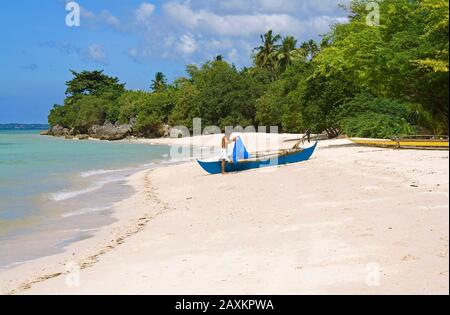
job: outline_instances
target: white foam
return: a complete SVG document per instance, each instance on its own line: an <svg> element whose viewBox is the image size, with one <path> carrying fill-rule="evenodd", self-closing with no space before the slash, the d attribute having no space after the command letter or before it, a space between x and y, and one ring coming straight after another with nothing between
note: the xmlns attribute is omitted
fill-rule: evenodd
<svg viewBox="0 0 450 315"><path fill-rule="evenodd" d="M28 262L32 260L23 260L25 261L20 261L8 264L4 266L0 267L0 271L5 271L5 270L13 268L17 266ZM0 294L1 296L1 291Z"/></svg>
<svg viewBox="0 0 450 315"><path fill-rule="evenodd" d="M79 216L95 212L100 212L108 210L112 208L111 206L107 207L85 208L79 210L66 213L62 215L63 218L67 218L77 216Z"/></svg>
<svg viewBox="0 0 450 315"><path fill-rule="evenodd" d="M94 176L98 175L102 175L120 172L131 170L131 168L126 168L122 169L108 170L103 169L99 169L87 171L80 174L81 177L85 178Z"/></svg>
<svg viewBox="0 0 450 315"><path fill-rule="evenodd" d="M101 177L102 180L84 189L72 191L60 191L52 194L50 198L54 201L62 201L70 199L89 193L93 192L100 189L105 185L109 183L123 181L126 177L122 175L117 176L111 175L113 176ZM130 172L151 167L154 167L158 163L150 162L151 163L144 164L139 167L131 167L119 169L96 169L87 171L80 174L80 177L85 178L96 176L105 175L123 172ZM168 160L170 161L163 161L162 164L166 164L176 163L181 161Z"/></svg>
<svg viewBox="0 0 450 315"><path fill-rule="evenodd" d="M70 199L92 192L96 191L100 189L105 185L114 182L118 182L124 180L124 179L125 178L122 177L118 178L113 178L106 180L97 182L91 186L84 189L72 191L62 191L54 193L50 196L53 201L62 201Z"/></svg>

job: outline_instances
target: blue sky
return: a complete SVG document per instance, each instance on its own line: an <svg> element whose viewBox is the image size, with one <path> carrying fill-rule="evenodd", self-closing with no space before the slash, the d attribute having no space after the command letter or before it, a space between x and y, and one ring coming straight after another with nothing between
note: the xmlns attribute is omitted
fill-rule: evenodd
<svg viewBox="0 0 450 315"><path fill-rule="evenodd" d="M330 24L345 21L346 12L338 8L338 4L349 0L159 0L155 1L129 0L82 0L76 1L81 7L80 27L66 27L66 0L32 0L10 1L0 1L0 67L0 123L18 122L29 123L46 123L48 112L54 104L61 104L64 98L65 82L71 78L69 69L80 71L85 70L104 69L107 74L117 76L131 89L147 89L155 72L162 71L171 80L184 74L185 65L191 63L199 64L219 54L238 66L251 65L251 50L258 45L259 35L270 28L283 35L295 35L300 41L312 38L318 39L320 34L327 33Z"/></svg>

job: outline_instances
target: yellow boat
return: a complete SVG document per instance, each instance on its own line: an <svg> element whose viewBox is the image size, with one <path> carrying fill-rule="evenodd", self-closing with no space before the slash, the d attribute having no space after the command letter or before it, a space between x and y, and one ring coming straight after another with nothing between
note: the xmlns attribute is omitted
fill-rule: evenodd
<svg viewBox="0 0 450 315"><path fill-rule="evenodd" d="M358 138L350 138L348 139L354 143L367 146L380 147L390 148L405 149L414 149L445 150L449 150L449 140L448 136L413 136L408 138L386 139L380 139Z"/></svg>

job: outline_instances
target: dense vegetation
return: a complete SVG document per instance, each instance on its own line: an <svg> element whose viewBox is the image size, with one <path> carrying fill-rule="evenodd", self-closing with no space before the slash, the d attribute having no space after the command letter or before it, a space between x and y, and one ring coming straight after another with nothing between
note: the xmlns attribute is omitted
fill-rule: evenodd
<svg viewBox="0 0 450 315"><path fill-rule="evenodd" d="M117 78L111 78L100 71L73 73L74 79L67 83L67 97L63 106L56 105L49 115L49 124L73 129L76 133L85 133L93 124L114 123L131 123L135 134L145 136L155 135L162 124L192 126L193 117L202 117L204 125L231 126L266 125L278 125L283 132L301 132L308 129L314 132L327 132L330 137L342 132L350 136L377 137L388 137L418 133L448 134L448 79L448 0L379 0L381 16L380 26L369 26L366 22L366 0L354 0L348 8L349 23L334 25L320 43L309 41L299 45L294 37L282 38L271 31L261 37L261 46L255 49L253 67L240 70L226 62L219 56L199 67L192 65L187 66L187 77L177 79L172 85L167 83L164 74L158 72L151 84L151 92L139 91L127 91Z"/></svg>

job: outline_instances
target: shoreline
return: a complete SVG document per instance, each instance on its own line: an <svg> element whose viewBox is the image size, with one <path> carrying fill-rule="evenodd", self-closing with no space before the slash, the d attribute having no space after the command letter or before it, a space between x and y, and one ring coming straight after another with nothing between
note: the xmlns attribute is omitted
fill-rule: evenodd
<svg viewBox="0 0 450 315"><path fill-rule="evenodd" d="M139 181L154 169L167 167L192 162L192 157L187 160L160 164L156 167L136 172L126 182L135 192L132 196L114 204L110 209L111 213L109 217L115 222L98 228L85 239L73 241L68 246L60 248L58 253L48 255L29 260L14 263L0 271L0 294L15 294L24 290L28 289L29 285L42 282L65 274L60 268L61 264L71 264L75 260L79 261L82 270L86 265L85 261L95 260L98 256L103 255L122 243L123 239L133 234L116 235L116 230L135 230L135 222L138 218L138 227L142 227L139 215L132 217L124 216L120 208L127 207L128 202L132 203L134 198L139 198L139 192L144 188ZM214 135L179 138L161 138L155 139L139 138L119 140L115 142L148 145L159 145L206 148L206 155L211 155L211 149L216 148L223 135L216 134ZM304 136L300 134L277 134L255 133L235 133L234 136L240 136L247 140L252 137L257 140L248 142L248 147L255 151L259 149L287 148L291 146L291 142L287 143L282 142L292 139L296 140ZM66 139L62 137L56 137L69 141L110 141L91 138L83 140L75 139ZM25 269L26 280L18 279L14 274L22 274ZM120 241L111 243L105 239L114 237ZM5 275L11 270L13 270L14 276ZM94 247L94 250L83 251L88 247ZM83 254L72 255L69 253L86 252ZM58 266L59 268L48 268L49 265ZM44 137L55 137L49 135L40 135ZM145 222L148 223L147 217L143 216ZM6 282L6 289L2 288ZM162 203L158 199L157 203Z"/></svg>
<svg viewBox="0 0 450 315"><path fill-rule="evenodd" d="M135 203L137 198L142 202L142 196L147 203L153 201L160 202L152 194L151 190L148 186L147 175L154 169L149 169L132 174L127 182L135 191L132 196L114 204L111 209L112 211L110 216L115 222L109 225L103 226L97 229L91 236L86 239L73 242L66 247L62 248L62 252L52 255L46 256L23 262L18 262L16 267L0 270L0 295L4 294L8 295L20 293L28 289L33 285L71 272L63 266L69 266L74 263L79 266L81 270L85 269L94 264L100 256L105 254L122 244L130 236L139 232L146 223L153 217L159 214L159 210L152 213L141 207L135 207L137 211L131 214L120 209L127 208ZM158 167L170 167L162 165ZM23 278L21 274L27 274Z"/></svg>
<svg viewBox="0 0 450 315"><path fill-rule="evenodd" d="M0 270L9 269L13 266L42 257L56 254L69 244L89 237L98 228L112 223L109 210L116 203L134 194L132 187L126 185L127 178L138 171L147 169L158 164L165 164L168 160L169 146L156 146L152 147L131 143L99 143L95 142L74 143L60 139L39 136L35 130L17 133L2 134L2 155L0 162L1 183L0 220Z"/></svg>
<svg viewBox="0 0 450 315"><path fill-rule="evenodd" d="M434 273L433 269L439 269L440 274L431 277L437 284L427 283L425 293L448 293L448 268L441 270L448 261L448 225L428 215L419 206L412 216L426 221L415 227L422 238L414 237L420 244L414 244L403 235L409 228L398 220L400 215L405 215L416 186L426 197L431 212L438 215L439 220L448 219L448 152L398 151L352 146L345 140L322 141L317 155L309 162L262 171L258 170L225 177L205 176L192 161L175 165L161 165L157 168L139 172L131 176L128 181L136 191L130 198L115 204L112 217L118 221L102 228L92 237L69 245L63 253L28 262L9 270L8 274L0 272L0 294L59 293L151 293L184 294L237 292L243 294L265 293L308 294L312 292L409 293L421 292L404 272ZM387 264L383 281L399 272L409 285L403 284L396 286L390 283L387 291L379 287L371 288L364 284L364 271L368 263L378 260ZM392 203L393 192L385 190L392 186L395 193L403 192L395 205L400 214L391 213L385 209L379 209L391 222L384 222L379 214L374 218L363 213L388 200ZM66 268L67 263L81 266L81 287L69 287L63 279L74 271ZM338 185L344 177L360 191L362 201L352 192L349 200ZM260 286L271 270L282 273L278 276L288 282L286 286L268 281L266 292ZM395 251L387 254L381 242L396 240L400 244L386 246L388 251L394 247L403 254L392 263L388 255L397 256ZM297 176L306 180L305 193L295 198ZM431 258L427 248L421 245L424 240L441 249L436 258ZM430 238L421 227L430 224L441 234L438 239ZM267 197L267 185L283 193L283 197L270 201ZM228 275L222 275L221 262L215 257L227 260L232 270ZM126 274L137 282L123 289L118 286ZM196 284L187 270L198 271L203 268L205 272ZM429 173L417 178L415 169L425 163ZM165 265L181 273L178 280L167 273ZM302 287L288 279L302 273ZM340 261L337 265L317 265L317 259L327 262ZM283 243L282 252L266 244ZM304 260L303 255L308 259L292 270L293 261ZM176 178L184 189L171 184L171 178ZM135 279L141 273L146 275L148 282ZM213 197L200 194L207 186ZM355 274L359 275L357 290L351 280L355 279ZM248 284L236 277L239 269ZM445 167L431 159L447 160ZM125 252L129 260L126 264L120 258ZM246 257L247 264L254 267L245 267L240 257ZM306 252L290 255L299 250L298 243ZM398 264L414 264L396 270ZM262 231L262 243L258 243L256 238ZM356 169L364 169L368 172L359 175ZM363 228L375 221L370 231ZM120 273L107 275L105 269ZM269 267L262 267L257 260L265 262ZM295 236L294 231L304 235L299 239ZM242 206L230 197L241 199ZM363 159L351 159L357 153ZM200 230L192 229L189 225L199 226ZM275 253L289 257L281 259ZM161 279L156 278L156 273L161 272ZM342 282L345 274L350 280ZM397 176L407 171L408 176ZM358 188L362 179L365 186ZM219 191L228 191L224 197ZM112 284L111 288L99 282ZM403 158L412 157L411 163ZM313 195L322 196L318 201ZM385 233L393 233L389 239ZM368 238L368 244L360 243ZM209 259L211 266L204 265ZM188 282L194 287L188 289ZM146 251L140 254L141 247ZM430 195L429 190L437 192Z"/></svg>

